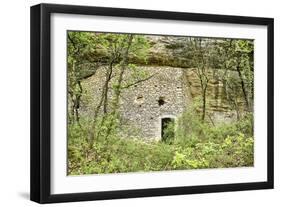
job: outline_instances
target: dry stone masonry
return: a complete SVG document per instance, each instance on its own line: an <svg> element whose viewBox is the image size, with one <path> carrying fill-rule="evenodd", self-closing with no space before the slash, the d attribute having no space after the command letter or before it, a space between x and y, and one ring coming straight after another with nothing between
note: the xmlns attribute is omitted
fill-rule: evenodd
<svg viewBox="0 0 281 207"><path fill-rule="evenodd" d="M139 136L151 139L161 139L161 120L164 118L170 118L175 119L184 111L188 98L185 90L187 87L183 69L179 68L163 67L142 67L142 70L148 71L151 74L155 74L152 78L133 87L124 92L123 97L121 103L120 111L123 123L133 130L136 129L137 133L135 134L132 132L128 134L134 136Z"/></svg>
<svg viewBox="0 0 281 207"><path fill-rule="evenodd" d="M136 84L122 91L119 107L121 130L123 136L135 138L142 137L140 138L160 140L161 138L161 120L165 118L170 118L176 120L178 116L180 116L184 110L189 100L186 77L184 70L185 69L172 67L159 67L153 66L147 67L141 66L137 69L144 71L148 77L152 76L151 78L142 82ZM96 73L96 74L84 81L84 88L88 89L89 102L94 104L87 107L84 102L84 112L91 116L93 116L90 111L91 108L96 108L97 105L101 96L102 87L105 79L105 70L101 68ZM130 78L130 74L125 74L124 82L125 80ZM110 94L108 99L112 100L112 94Z"/></svg>

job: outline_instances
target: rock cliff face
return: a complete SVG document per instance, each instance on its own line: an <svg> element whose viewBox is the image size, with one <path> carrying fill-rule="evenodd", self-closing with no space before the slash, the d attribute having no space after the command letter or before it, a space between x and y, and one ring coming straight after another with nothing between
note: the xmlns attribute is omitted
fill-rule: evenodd
<svg viewBox="0 0 281 207"><path fill-rule="evenodd" d="M236 116L235 111L232 110L230 105L226 97L223 86L223 83L219 81L212 75L210 70L209 75L210 80L207 87L207 93L206 97L207 107L206 105L207 111L207 115L206 120L215 123L213 124L228 123L236 120ZM200 80L195 73L196 69L188 68L185 73L187 82L188 89L190 96L193 101L193 103L197 100L201 100L201 91ZM244 101L240 100L241 107L243 107L243 102ZM198 112L200 112L201 108L198 108Z"/></svg>
<svg viewBox="0 0 281 207"><path fill-rule="evenodd" d="M164 66L169 66L173 67L186 68L191 67L191 65L189 61L188 61L180 55L183 51L183 44L185 40L184 38L175 36L159 36L149 35L147 36L146 36L151 46L149 50L148 57L145 62L142 60L138 59L138 57L131 57L131 61L141 65L145 64L149 65Z"/></svg>
<svg viewBox="0 0 281 207"><path fill-rule="evenodd" d="M166 66L182 68L186 81L187 90L191 100L195 101L201 98L200 80L196 74L196 69L192 65L191 61L187 59L182 57L183 52L183 48L187 37L171 36L154 36L152 35L147 37L150 42L152 46L149 51L147 64L153 66L153 65L166 67ZM209 83L207 87L207 119L212 122L216 123L225 122L230 122L236 119L236 114L231 108L230 104L224 91L224 86L222 82L213 74L213 70L210 69L208 72ZM237 100L240 110L243 111L245 107L245 104L241 94L238 94ZM234 71L230 73L233 77L238 78L238 74Z"/></svg>

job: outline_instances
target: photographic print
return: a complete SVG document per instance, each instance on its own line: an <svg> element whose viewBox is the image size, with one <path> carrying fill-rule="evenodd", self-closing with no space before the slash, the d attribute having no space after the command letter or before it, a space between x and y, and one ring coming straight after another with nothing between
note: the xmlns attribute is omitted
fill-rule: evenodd
<svg viewBox="0 0 281 207"><path fill-rule="evenodd" d="M215 38L201 37L138 34L83 31L72 31L68 30L67 36L67 175L76 175L142 172L221 168L254 167L254 136L253 131L254 119L253 115L254 107L254 40L248 39Z"/></svg>
<svg viewBox="0 0 281 207"><path fill-rule="evenodd" d="M272 18L132 9L50 4L39 4L31 7L30 18L31 84L30 179L30 200L40 203L47 203L128 198L265 189L272 189L274 185L274 101L274 19Z"/></svg>

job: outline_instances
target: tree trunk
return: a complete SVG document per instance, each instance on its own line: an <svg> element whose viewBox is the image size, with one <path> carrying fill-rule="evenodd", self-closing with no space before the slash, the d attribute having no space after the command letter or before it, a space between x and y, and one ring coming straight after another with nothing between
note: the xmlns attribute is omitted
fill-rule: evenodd
<svg viewBox="0 0 281 207"><path fill-rule="evenodd" d="M203 87L202 100L203 98L202 103L202 120L204 123L206 112L206 97L207 85L206 85Z"/></svg>
<svg viewBox="0 0 281 207"><path fill-rule="evenodd" d="M119 76L117 81L117 85L115 91L115 96L113 102L112 110L111 115L114 116L116 115L116 111L118 106L121 92L121 87L125 71L128 64L128 57L129 49L130 49L133 37L133 35L130 35L128 40L128 44L126 50L125 48L125 52L123 54L122 61L120 65L121 65ZM107 127L106 135L106 139L107 139L111 132L112 128L113 127L111 127L115 118L116 117L111 118L110 123L108 129Z"/></svg>
<svg viewBox="0 0 281 207"><path fill-rule="evenodd" d="M107 71L106 80L105 79L104 90L105 90L103 95L104 95L103 113L106 114L107 114L108 108L107 110L108 106L108 97L109 83L112 77L113 67L113 61L111 61Z"/></svg>
<svg viewBox="0 0 281 207"><path fill-rule="evenodd" d="M241 86L245 102L247 110L249 110L249 104L248 97L247 93L248 95L246 88L244 80L242 74L239 64L236 68L239 76Z"/></svg>
<svg viewBox="0 0 281 207"><path fill-rule="evenodd" d="M109 83L112 77L113 67L113 60L111 60L106 74L106 79L104 84L102 90L101 98L95 110L93 119L93 123L89 133L89 137L90 145L92 145L93 141L99 136L100 132L99 130L96 134L96 127L98 115L101 108L103 105L103 117L101 123L101 125L103 125L105 117L106 113L107 115L108 99L108 95Z"/></svg>

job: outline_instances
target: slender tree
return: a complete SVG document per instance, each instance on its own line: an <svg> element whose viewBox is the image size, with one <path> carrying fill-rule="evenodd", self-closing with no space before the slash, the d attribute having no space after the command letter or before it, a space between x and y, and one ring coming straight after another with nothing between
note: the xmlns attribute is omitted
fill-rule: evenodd
<svg viewBox="0 0 281 207"><path fill-rule="evenodd" d="M211 39L201 38L188 38L187 44L185 50L187 54L187 61L191 61L193 66L195 67L195 72L200 82L201 96L201 105L202 111L201 120L204 122L206 116L207 106L207 93L208 85L210 80L210 76L208 72L213 66L213 42Z"/></svg>
<svg viewBox="0 0 281 207"><path fill-rule="evenodd" d="M75 122L79 123L79 119L80 117L79 112L80 104L83 93L83 88L81 82L84 79L92 75L96 72L99 63L92 59L92 55L95 50L96 42L91 34L86 32L74 32L72 31L67 33L67 70L68 92L69 100L72 100L69 104L69 118L70 122Z"/></svg>
<svg viewBox="0 0 281 207"><path fill-rule="evenodd" d="M219 77L224 87L224 91L229 102L233 107L236 111L238 120L241 116L241 105L239 97L242 97L244 103L245 109L249 112L253 112L253 95L254 97L253 88L254 84L253 63L253 42L250 40L241 40L228 39L216 42L218 66L221 70Z"/></svg>

